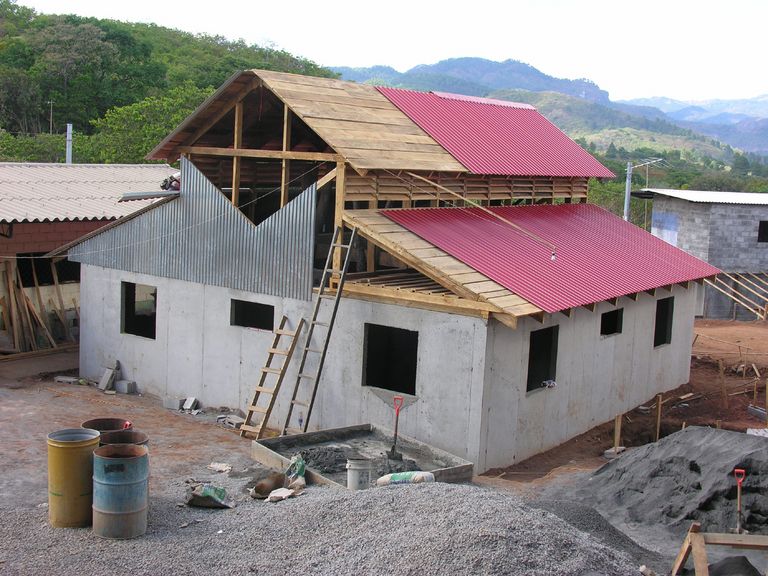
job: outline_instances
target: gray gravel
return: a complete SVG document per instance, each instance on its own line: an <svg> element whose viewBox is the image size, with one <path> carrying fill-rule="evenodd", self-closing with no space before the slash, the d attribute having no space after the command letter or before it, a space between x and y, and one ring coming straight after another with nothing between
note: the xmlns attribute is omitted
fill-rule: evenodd
<svg viewBox="0 0 768 576"><path fill-rule="evenodd" d="M176 505L183 497L186 478L173 479L152 490L149 530L145 536L128 542L97 539L88 529L53 529L47 523L47 509L30 504L20 509L5 501L0 507L3 521L0 525L0 570L3 574L117 576L188 574L259 574L268 575L325 574L342 575L381 574L402 575L419 574L636 575L638 563L630 555L570 525L549 512L529 506L517 496L468 485L430 484L376 488L356 493L312 486L302 496L275 504L249 499L243 490L250 477L241 471L231 475L212 475L238 499L238 506L229 510L195 509Z"/></svg>

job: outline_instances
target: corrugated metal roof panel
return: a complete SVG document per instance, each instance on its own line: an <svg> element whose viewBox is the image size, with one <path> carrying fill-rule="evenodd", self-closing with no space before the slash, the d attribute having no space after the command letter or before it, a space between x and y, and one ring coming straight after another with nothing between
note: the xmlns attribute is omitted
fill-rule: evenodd
<svg viewBox="0 0 768 576"><path fill-rule="evenodd" d="M589 177L611 178L615 175L530 106L479 98L463 97L451 94L417 92L408 90L379 87L379 91L391 101L470 170L477 174L528 176Z"/></svg>
<svg viewBox="0 0 768 576"><path fill-rule="evenodd" d="M652 193L698 203L717 203L738 204L761 205L768 205L768 193L723 192L717 191L682 190L670 189L645 188L641 192L648 192Z"/></svg>
<svg viewBox="0 0 768 576"><path fill-rule="evenodd" d="M564 204L490 208L494 213L556 246L556 260L551 260L551 248L477 208L452 208L389 210L381 211L387 217L547 312L553 312L672 284L715 275L719 270L595 205L587 204Z"/></svg>
<svg viewBox="0 0 768 576"><path fill-rule="evenodd" d="M119 203L121 196L127 192L146 192L159 191L162 181L177 170L165 164L123 165L17 163L0 163L0 222L58 221L104 219L113 219L123 217L151 204L154 200L145 200Z"/></svg>

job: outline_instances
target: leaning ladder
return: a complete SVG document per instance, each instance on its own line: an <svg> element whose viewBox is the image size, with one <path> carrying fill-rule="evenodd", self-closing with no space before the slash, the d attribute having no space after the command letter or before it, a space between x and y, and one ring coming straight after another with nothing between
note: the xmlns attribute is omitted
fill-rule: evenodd
<svg viewBox="0 0 768 576"><path fill-rule="evenodd" d="M300 364L286 418L281 435L303 433L307 431L331 335L343 289L352 246L356 237L357 229L353 227L348 244L343 243L344 227L337 227L334 232L318 291L315 296L313 310L307 333ZM341 270L332 270L332 257L336 248L346 251ZM296 405L307 410L303 421L300 419L297 427L291 426L291 421ZM319 319L322 305L325 300L333 300L330 316ZM317 327L324 335L317 334L322 340L321 346L313 348L313 337ZM335 293L329 293L329 284L333 275L338 277ZM310 388L308 395L301 395L303 399L299 399L301 388ZM311 354L313 358L314 370L310 369L307 362ZM302 386L302 382L308 382L308 386Z"/></svg>
<svg viewBox="0 0 768 576"><path fill-rule="evenodd" d="M274 336L272 344L268 351L268 355L265 366L261 368L261 374L250 403L248 407L245 421L240 428L240 435L245 436L250 433L255 435L257 439L262 438L266 431L268 422L275 404L278 393L305 323L302 317L295 331L286 330L287 318L284 314L278 327L274 331ZM261 395L270 396L266 406L257 404ZM259 424L253 425L253 417L256 412L263 415ZM281 337L286 337L289 341L288 347L280 348ZM267 386L267 379L270 375L277 376L272 386ZM277 357L283 357L283 362L278 366L273 366L273 360Z"/></svg>

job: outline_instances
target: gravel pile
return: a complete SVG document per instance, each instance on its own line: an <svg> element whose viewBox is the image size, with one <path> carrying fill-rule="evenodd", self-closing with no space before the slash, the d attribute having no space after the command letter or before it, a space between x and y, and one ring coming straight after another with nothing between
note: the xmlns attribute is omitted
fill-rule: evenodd
<svg viewBox="0 0 768 576"><path fill-rule="evenodd" d="M222 482L239 501L233 510L209 510L177 506L185 491L185 478L174 479L153 491L148 534L132 541L100 540L87 529L54 529L48 526L45 507L13 508L0 505L4 521L0 525L0 573L33 575L85 574L96 576L179 574L261 574L266 575L327 574L332 575L403 574L636 575L638 563L608 538L598 539L574 527L549 512L532 507L513 495L467 485L433 484L376 488L356 493L311 486L304 495L274 505L250 499L243 493L247 478L221 475Z"/></svg>
<svg viewBox="0 0 768 576"><path fill-rule="evenodd" d="M612 523L654 526L659 525L687 530L693 520L701 522L704 531L727 532L736 526L736 484L733 474L734 468L744 468L746 473L742 494L742 507L745 517L744 528L753 533L768 533L768 439L730 431L698 427L688 427L659 441L630 451L602 467L571 495L603 512Z"/></svg>

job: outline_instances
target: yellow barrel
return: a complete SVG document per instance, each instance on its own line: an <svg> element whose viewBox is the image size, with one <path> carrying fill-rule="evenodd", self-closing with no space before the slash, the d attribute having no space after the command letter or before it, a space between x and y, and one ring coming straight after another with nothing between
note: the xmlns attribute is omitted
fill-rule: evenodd
<svg viewBox="0 0 768 576"><path fill-rule="evenodd" d="M92 496L93 452L99 445L100 434L97 430L81 429L65 429L50 433L47 438L48 454L49 521L53 527L84 527L92 524Z"/></svg>

